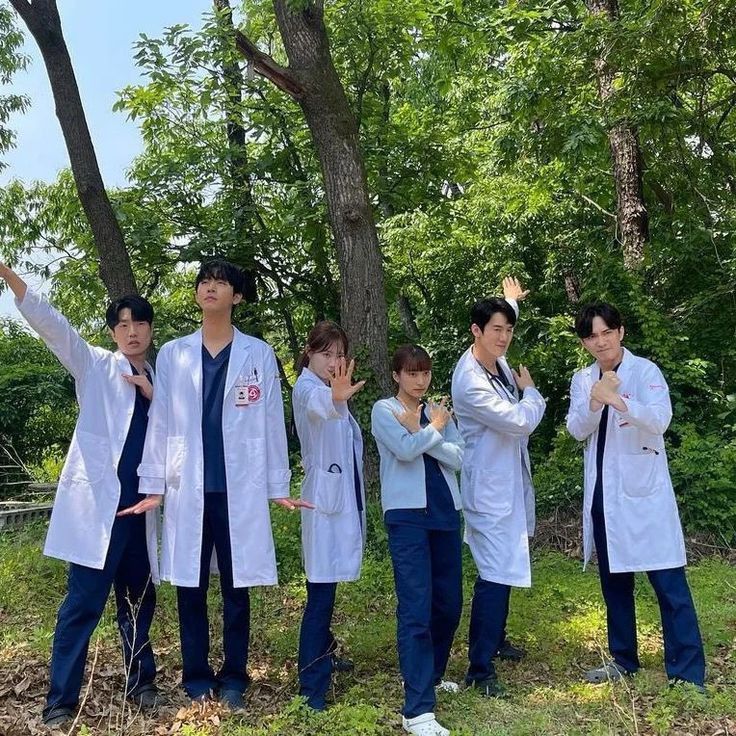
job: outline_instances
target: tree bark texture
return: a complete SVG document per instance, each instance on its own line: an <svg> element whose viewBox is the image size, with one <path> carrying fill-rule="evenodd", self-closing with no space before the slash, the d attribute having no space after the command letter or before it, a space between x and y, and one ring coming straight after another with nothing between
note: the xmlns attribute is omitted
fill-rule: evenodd
<svg viewBox="0 0 736 736"><path fill-rule="evenodd" d="M356 355L370 366L382 393L391 393L392 386L388 364L388 321L380 247L369 195L355 117L333 63L325 24L322 0L311 0L301 9L291 9L286 0L274 0L274 11L289 63L286 70L261 52L242 34L238 46L257 71L292 96L302 108L320 162L330 223L334 239L340 275L341 319Z"/></svg>
<svg viewBox="0 0 736 736"><path fill-rule="evenodd" d="M616 187L618 236L622 244L624 264L628 270L635 270L643 263L644 248L649 239L649 219L643 191L643 161L636 128L626 120L618 120L609 127L608 135L613 167L613 173ZM616 73L609 63L606 49L602 49L595 63L599 95L605 108L614 94L614 82ZM610 23L617 23L619 16L618 0L585 0L590 14L604 16Z"/></svg>
<svg viewBox="0 0 736 736"><path fill-rule="evenodd" d="M64 38L59 14L55 0L9 0L21 17L36 41L43 57L55 103L56 114L60 123L80 201L91 229L99 258L99 273L111 299L138 291L121 229L105 189L85 115L73 67Z"/></svg>

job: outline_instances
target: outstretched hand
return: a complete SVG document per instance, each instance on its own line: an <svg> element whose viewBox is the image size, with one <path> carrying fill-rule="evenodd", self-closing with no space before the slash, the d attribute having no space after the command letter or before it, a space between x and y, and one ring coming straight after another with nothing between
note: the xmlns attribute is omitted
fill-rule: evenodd
<svg viewBox="0 0 736 736"><path fill-rule="evenodd" d="M503 279L502 283L504 299L512 299L518 302L524 300L529 295L530 291L524 289L519 280L515 277L508 276Z"/></svg>
<svg viewBox="0 0 736 736"><path fill-rule="evenodd" d="M345 357L341 357L338 361L334 376L330 377L330 383L333 401L340 402L347 401L365 385L365 380L359 381L354 384L352 382L352 377L355 365L354 358L346 365Z"/></svg>
<svg viewBox="0 0 736 736"><path fill-rule="evenodd" d="M118 517L130 515L138 515L158 507L161 503L162 495L150 494L145 499L130 507L123 509L116 514Z"/></svg>
<svg viewBox="0 0 736 736"><path fill-rule="evenodd" d="M313 509L316 507L309 502L299 498L277 498L275 499L271 499L274 503L283 507L291 511L293 511L299 508Z"/></svg>

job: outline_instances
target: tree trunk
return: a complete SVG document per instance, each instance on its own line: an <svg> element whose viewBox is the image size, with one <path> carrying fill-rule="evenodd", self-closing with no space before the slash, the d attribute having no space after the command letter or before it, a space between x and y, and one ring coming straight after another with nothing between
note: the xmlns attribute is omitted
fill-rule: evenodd
<svg viewBox="0 0 736 736"><path fill-rule="evenodd" d="M92 232L99 259L99 273L111 299L138 292L122 232L106 192L95 153L72 64L63 35L60 18L55 0L9 0L35 39L42 54L55 101L56 113L60 123L79 197Z"/></svg>
<svg viewBox="0 0 736 736"><path fill-rule="evenodd" d="M247 321L251 332L261 336L262 327L252 306L259 302L257 287L257 244L261 235L257 220L256 204L253 198L248 166L245 129L242 118L243 89L245 81L236 59L230 57L231 51L236 53L234 43L236 30L233 24L232 12L229 0L214 0L214 6L217 13L219 27L222 33L222 70L227 100L225 112L229 157L229 180L226 184L230 187L234 214L233 223L235 242L234 252L225 254L244 269L245 281L244 301L248 309Z"/></svg>
<svg viewBox="0 0 736 736"><path fill-rule="evenodd" d="M321 166L329 217L335 244L341 282L341 320L359 360L369 365L382 393L387 394L392 390L388 360L388 322L380 248L369 196L363 160L359 145L357 124L332 60L324 21L323 0L308 0L302 9L290 9L287 0L273 0L276 18L289 62L289 69L284 69L240 34L239 47L255 70L292 95L303 110Z"/></svg>
<svg viewBox="0 0 736 736"><path fill-rule="evenodd" d="M636 128L626 119L613 123L609 129L608 135L612 158L617 201L617 224L622 245L624 264L628 270L635 270L642 264L645 244L649 239L648 213L643 192L643 162ZM614 82L616 73L609 63L605 49L601 49L595 64L599 95L605 108L614 95ZM585 0L591 14L604 16L612 23L618 22L619 16L618 0Z"/></svg>

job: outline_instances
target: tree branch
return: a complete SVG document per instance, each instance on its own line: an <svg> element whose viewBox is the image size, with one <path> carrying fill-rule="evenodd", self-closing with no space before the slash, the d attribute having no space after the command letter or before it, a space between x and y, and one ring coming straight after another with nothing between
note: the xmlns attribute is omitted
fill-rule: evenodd
<svg viewBox="0 0 736 736"><path fill-rule="evenodd" d="M236 46L240 52L251 65L255 72L272 82L275 86L289 94L293 99L298 100L302 97L304 91L301 85L287 68L280 65L269 55L261 51L240 31L236 29L235 34Z"/></svg>

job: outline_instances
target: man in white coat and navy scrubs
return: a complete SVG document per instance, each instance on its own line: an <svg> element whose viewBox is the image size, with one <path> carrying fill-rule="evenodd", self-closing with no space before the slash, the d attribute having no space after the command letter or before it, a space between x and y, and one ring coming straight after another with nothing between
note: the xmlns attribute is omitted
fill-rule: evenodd
<svg viewBox="0 0 736 736"><path fill-rule="evenodd" d="M510 369L504 357L512 338L517 315L513 304L496 298L478 301L471 310L471 327L474 343L459 360L452 377L452 401L465 448L461 477L462 502L465 520L465 536L478 570L472 605L469 638L469 666L465 683L476 688L484 695L493 697L502 694L492 659L503 647L511 586L530 587L531 581L528 537L534 533L534 496L527 447L528 438L542 419L546 404L525 367L521 365L518 373Z"/></svg>
<svg viewBox="0 0 736 736"><path fill-rule="evenodd" d="M90 638L102 615L110 590L114 586L126 677L125 695L141 707L151 707L159 701L155 683L156 667L148 635L156 603L153 582L158 582L156 520L158 500L139 497L137 470L143 449L154 373L145 358L152 338L153 307L142 297L133 295L115 300L107 309L106 322L118 350L114 352L88 344L59 312L33 291L10 268L0 263L0 278L9 285L21 314L75 379L79 416L58 485L43 553L70 562L67 594L59 610L52 648L49 691L42 718L49 727L60 727L72 720L78 703Z"/></svg>
<svg viewBox="0 0 736 736"><path fill-rule="evenodd" d="M686 554L678 511L669 473L663 435L671 421L672 411L667 384L659 368L649 360L636 356L621 346L624 333L620 312L610 304L598 303L582 307L574 327L585 349L595 358L595 362L573 374L567 428L576 439L585 441L583 526L585 563L589 560L595 542L602 591L606 605L608 640L612 660L587 672L586 680L594 683L615 680L639 670L634 597L634 572L646 572L658 599L662 622L666 671L671 683L689 682L702 692L706 666L696 613L685 574Z"/></svg>
<svg viewBox="0 0 736 736"><path fill-rule="evenodd" d="M203 313L201 330L163 345L157 359L157 383L142 462L139 468L142 492L165 495L160 574L177 588L184 688L191 700L202 702L214 695L231 710L241 709L248 684L247 665L250 620L249 587L277 584L277 573L269 510L269 499L293 509L303 503L288 498L290 477L279 373L273 350L262 341L242 333L232 325L232 310L243 298L244 276L238 267L226 261L216 260L203 264L197 276L195 298ZM210 664L207 595L213 551L219 571L223 603L223 662L216 675Z"/></svg>

